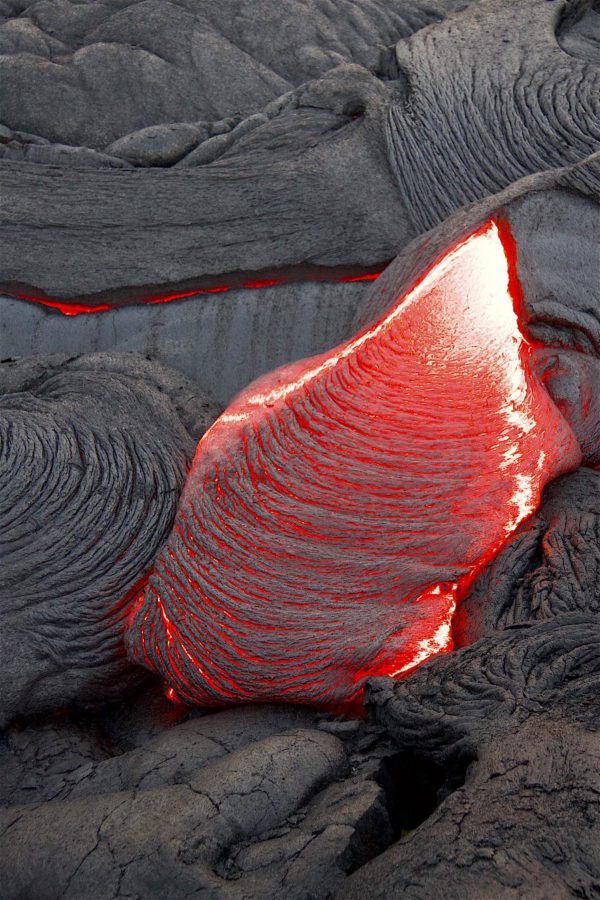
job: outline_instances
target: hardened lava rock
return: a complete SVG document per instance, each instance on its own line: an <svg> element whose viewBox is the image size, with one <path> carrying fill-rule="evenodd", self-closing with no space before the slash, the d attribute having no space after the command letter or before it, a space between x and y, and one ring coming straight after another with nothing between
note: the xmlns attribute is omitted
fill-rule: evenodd
<svg viewBox="0 0 600 900"><path fill-rule="evenodd" d="M143 583L157 553L170 530L196 441L217 413L208 400L184 377L130 354L99 354L81 358L53 357L24 359L0 364L0 676L2 683L1 724L17 716L65 707L74 702L97 702L120 696L140 675L125 659L122 635L130 597Z"/></svg>
<svg viewBox="0 0 600 900"><path fill-rule="evenodd" d="M368 0L350 11L343 0L301 0L293 4L282 4L277 0L258 0L251 8L239 0L120 0L116 3L91 0L64 0L50 4L44 0L2 4L0 12L9 14L0 25L0 73L6 87L5 124L18 131L32 133L58 143L104 149L112 142L146 126L147 150L140 160L131 141L114 148L142 163L154 150L153 160L170 144L171 154L166 163L186 153L186 139L199 139L207 122L251 114L293 87L346 61L376 66L381 48L443 17L459 0ZM17 101L25 92L31 97L26 105Z"/></svg>
<svg viewBox="0 0 600 900"><path fill-rule="evenodd" d="M213 715L177 726L136 753L129 753L70 772L83 787L69 796L46 803L18 803L0 811L0 873L5 897L44 895L48 898L92 896L102 900L117 896L169 897L180 898L198 892L209 898L279 897L321 896L343 881L345 871L364 860L362 845L378 850L392 837L382 790L375 782L351 775L347 751L341 739L316 727L309 712L265 708Z"/></svg>
<svg viewBox="0 0 600 900"><path fill-rule="evenodd" d="M600 758L598 723L600 712L600 622L597 613L568 613L539 623L530 623L495 633L465 649L431 660L404 681L375 680L365 692L367 706L391 735L400 753L413 753L444 768L455 788L420 827L350 877L335 896L342 898L457 897L469 896L596 897L600 883L600 811L598 805Z"/></svg>
<svg viewBox="0 0 600 900"><path fill-rule="evenodd" d="M249 41L246 50L282 73L285 83L271 72L256 85L254 105L235 100L245 119L217 123L220 113L199 110L194 90L185 111L179 106L199 73L206 103L213 92L232 97L229 80L214 63L199 71L199 45L208 56L215 52L207 34L224 22L232 5L247 20L237 2L201 4L188 0L186 6L152 3L128 4L95 28L90 20L86 45L58 65L25 52L1 58L14 89L7 89L8 124L28 130L49 128L48 135L69 143L88 142L112 156L104 168L73 168L64 147L53 160L51 145L16 152L0 163L0 182L6 217L7 248L0 281L7 291L66 299L105 292L108 296L138 289L166 294L167 286L227 273L269 270L306 263L329 266L373 265L389 261L411 240L467 204L496 193L529 174L576 164L596 150L600 136L600 59L592 41L565 40L585 18L592 38L598 14L586 4L543 0L478 0L472 3L419 4L370 2L361 6L307 1L292 8L305 10L308 24L285 23L291 7L278 4L265 29L243 25L234 43ZM185 155L171 168L111 169L110 165L128 166L126 128L159 125L178 127L175 143ZM324 48L314 47L305 32L324 17L339 23L339 44L327 23ZM147 108L159 97L155 81L177 101L159 114ZM32 15L40 30L52 18L46 4L32 4ZM170 135L137 135L130 157L137 160L135 142L151 147ZM180 66L192 68L180 90L178 74L163 76ZM77 3L80 21L103 14ZM104 119L88 111L109 101L111 109ZM64 79L69 77L69 108L62 113ZM269 33L284 34L286 51L278 50ZM253 67L246 57L233 63L241 74ZM135 79L122 75L116 87L112 72L135 70ZM99 87L92 89L86 73L95 71ZM152 89L130 87L149 77ZM63 136L53 129L60 109ZM296 54L297 44L306 40L307 54ZM300 76L290 85L288 64ZM129 38L129 45L114 43L120 34ZM196 120L208 114L211 126ZM210 27L202 17L210 8ZM159 151L155 165L165 165Z"/></svg>
<svg viewBox="0 0 600 900"><path fill-rule="evenodd" d="M521 525L498 554L481 573L458 608L453 621L454 647L466 646L501 629L517 626L529 621L542 622L560 614L572 612L600 612L600 471L580 467L576 472L558 479L544 489L538 510Z"/></svg>
<svg viewBox="0 0 600 900"><path fill-rule="evenodd" d="M539 505L478 574L452 620L456 652L437 656L398 681L378 680L367 689L368 719L332 721L304 708L248 706L202 716L166 699L158 681L116 705L108 702L137 681L120 648L124 596L152 564L176 516L177 495L198 439L215 414L191 419L199 392L153 366L69 358L77 353L128 346L126 332L148 335L137 349L195 359L186 372L241 370L220 396L281 362L324 350L375 323L429 265L491 218L507 220L518 247L516 270L524 293L518 326L538 347L530 363L581 447L584 464L597 466L600 329L598 230L598 86L600 55L598 2L531 0L368 0L364 2L187 0L179 2L0 0L0 61L6 98L0 135L3 257L0 284L13 294L102 306L168 295L200 286L281 276L314 277L318 266L379 267L395 257L352 326L342 292L327 302L328 316L346 306L330 344L300 344L304 322L293 292L269 301L286 309L277 327L256 315L270 289L255 291L244 319L226 302L135 306L75 320L13 298L24 310L0 328L1 357L22 353L66 349L62 360L0 365L13 435L28 449L2 489L23 494L20 543L10 515L0 521L0 554L11 563L8 591L0 594L2 716L93 700L94 708L13 722L0 735L0 894L8 898L218 897L270 900L336 897L592 897L599 893L598 622L598 471L581 468L546 486ZM283 357L265 356L262 369L240 366L241 343L255 348L257 328ZM48 463L27 489L27 467L44 458ZM445 442L431 469L453 462ZM345 507L346 491L337 491L335 510ZM134 544L120 540L118 517ZM245 556L231 570L245 575Z"/></svg>

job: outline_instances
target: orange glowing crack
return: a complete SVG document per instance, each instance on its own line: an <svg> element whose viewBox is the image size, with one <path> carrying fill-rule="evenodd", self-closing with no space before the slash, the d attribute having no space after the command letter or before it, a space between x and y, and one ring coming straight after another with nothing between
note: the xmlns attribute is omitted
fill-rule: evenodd
<svg viewBox="0 0 600 900"><path fill-rule="evenodd" d="M68 317L84 314L96 314L120 309L123 305L152 304L167 303L178 300L201 296L205 294L213 294L222 293L235 289L247 289L258 290L287 283L286 278L275 278L273 279L250 280L234 285L224 284L187 291L146 297L139 299L133 304L89 304L73 301L60 301L44 297L21 293L16 293L12 296L59 312ZM335 283L369 282L378 279L381 271L372 272L350 276L332 276L317 280L325 280Z"/></svg>

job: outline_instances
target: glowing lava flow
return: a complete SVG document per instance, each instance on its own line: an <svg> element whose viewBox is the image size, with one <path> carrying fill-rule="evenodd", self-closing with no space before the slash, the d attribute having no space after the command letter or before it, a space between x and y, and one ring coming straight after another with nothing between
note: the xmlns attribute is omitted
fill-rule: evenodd
<svg viewBox="0 0 600 900"><path fill-rule="evenodd" d="M87 303L72 301L61 301L49 298L20 293L13 295L18 299L24 300L59 312L66 317L89 314L96 314L118 309L125 305L169 303L176 300L187 299L205 294L225 293L233 289L258 289L285 284L288 279L282 278L243 281L238 284L223 284L186 291L145 297L129 303ZM336 283L347 283L375 281L382 272L378 271L355 275L322 277L322 280L326 280Z"/></svg>
<svg viewBox="0 0 600 900"><path fill-rule="evenodd" d="M180 700L205 706L260 700L290 700L337 708L357 702L368 675L400 675L431 655L451 648L450 625L458 591L536 507L544 482L579 465L580 451L572 432L529 364L533 349L519 331L514 305L518 288L511 240L491 222L450 251L376 324L330 353L284 367L257 381L239 395L201 440L180 503L174 529L130 618L127 637L130 655L162 674Z"/></svg>

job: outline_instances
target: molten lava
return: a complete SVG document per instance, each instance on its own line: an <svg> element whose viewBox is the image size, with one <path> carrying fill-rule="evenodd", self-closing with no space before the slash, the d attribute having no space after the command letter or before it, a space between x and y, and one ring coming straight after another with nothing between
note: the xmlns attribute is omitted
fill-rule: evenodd
<svg viewBox="0 0 600 900"><path fill-rule="evenodd" d="M258 289L285 284L287 278L265 278L257 280L242 281L230 284L221 284L197 288L189 291L164 294L152 294L128 303L151 304L168 303L176 300L187 299L205 294L225 293L233 289ZM96 314L118 309L124 305L129 305L125 302L101 303L78 302L73 300L63 301L50 298L21 293L15 293L15 297L47 308L58 312L67 317L90 314ZM335 283L349 283L373 281L379 277L381 270L374 272L341 276L337 275L320 273L320 277L316 277L311 280L323 280Z"/></svg>
<svg viewBox="0 0 600 900"><path fill-rule="evenodd" d="M173 531L129 619L128 640L131 656L162 674L180 701L210 706L249 701L297 701L338 709L359 701L367 676L402 674L432 655L451 648L450 625L458 593L536 507L543 484L580 463L578 442L529 363L534 349L520 332L514 305L519 301L512 241L495 223L491 222L447 253L378 323L329 353L286 366L256 381L238 396L200 441L181 501Z"/></svg>

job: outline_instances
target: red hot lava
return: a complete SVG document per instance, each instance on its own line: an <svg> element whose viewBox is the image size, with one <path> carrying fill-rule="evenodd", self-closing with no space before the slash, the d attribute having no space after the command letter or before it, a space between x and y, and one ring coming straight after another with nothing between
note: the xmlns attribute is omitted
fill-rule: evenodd
<svg viewBox="0 0 600 900"><path fill-rule="evenodd" d="M189 291L147 296L134 301L139 304L151 304L168 303L173 301L195 297L205 294L215 294L224 293L236 288L241 289L260 289L285 284L286 278L271 278L258 280L242 281L238 284L223 284L198 288ZM61 301L46 297L21 293L15 293L15 297L47 308L58 312L67 317L90 314L96 314L113 311L122 307L126 303L100 303L80 302L72 300ZM338 283L350 283L376 280L382 272L378 271L360 274L341 276L323 275L323 279Z"/></svg>
<svg viewBox="0 0 600 900"><path fill-rule="evenodd" d="M579 444L530 364L534 348L520 332L515 309L518 287L511 239L493 221L448 252L379 322L329 353L286 366L254 382L237 398L200 441L171 535L129 620L128 641L132 656L162 674L179 700L210 707L245 701L297 701L338 709L357 704L367 676L402 674L435 653L451 649L450 625L458 592L537 506L545 482L579 465Z"/></svg>

